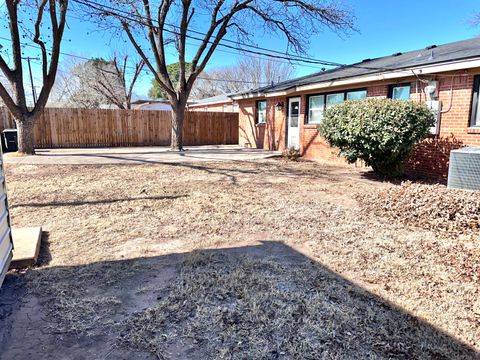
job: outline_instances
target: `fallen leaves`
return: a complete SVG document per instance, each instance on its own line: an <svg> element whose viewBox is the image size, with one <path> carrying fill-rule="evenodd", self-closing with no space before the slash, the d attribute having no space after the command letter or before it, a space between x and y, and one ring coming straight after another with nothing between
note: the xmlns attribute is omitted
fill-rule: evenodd
<svg viewBox="0 0 480 360"><path fill-rule="evenodd" d="M398 186L378 191L375 197L370 194L357 196L363 208L372 214L398 221L405 224L448 233L454 235L478 233L480 226L480 193L449 189L445 185L436 184L432 185L419 183L405 182Z"/></svg>

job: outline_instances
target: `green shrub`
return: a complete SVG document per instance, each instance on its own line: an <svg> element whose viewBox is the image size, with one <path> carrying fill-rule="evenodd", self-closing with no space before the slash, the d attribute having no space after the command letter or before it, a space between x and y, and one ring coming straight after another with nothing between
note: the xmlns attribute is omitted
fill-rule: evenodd
<svg viewBox="0 0 480 360"><path fill-rule="evenodd" d="M385 99L364 99L366 100L346 101L327 110L323 120L319 127L320 134L327 140L330 145L340 149L339 156L345 157L349 163L353 163L359 159L364 160L367 165L372 167L374 171L382 175L392 177L401 175L403 171L403 164L412 149L413 145L427 137L430 129L434 124L434 116L424 103L416 102Z"/></svg>

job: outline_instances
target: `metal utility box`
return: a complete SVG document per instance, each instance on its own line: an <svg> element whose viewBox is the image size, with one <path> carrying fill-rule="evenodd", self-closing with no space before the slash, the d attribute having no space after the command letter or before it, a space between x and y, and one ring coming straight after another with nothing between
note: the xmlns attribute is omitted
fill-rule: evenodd
<svg viewBox="0 0 480 360"><path fill-rule="evenodd" d="M5 275L8 270L12 257L13 243L11 232L10 221L8 206L7 195L5 183L3 157L0 151L0 288L2 284L5 276Z"/></svg>
<svg viewBox="0 0 480 360"><path fill-rule="evenodd" d="M450 156L448 180L448 187L452 188L470 190L480 190L480 147L467 147L451 151Z"/></svg>

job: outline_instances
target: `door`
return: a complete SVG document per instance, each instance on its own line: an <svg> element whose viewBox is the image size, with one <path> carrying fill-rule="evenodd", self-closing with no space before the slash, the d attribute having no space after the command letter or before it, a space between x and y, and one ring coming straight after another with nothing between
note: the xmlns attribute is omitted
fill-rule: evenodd
<svg viewBox="0 0 480 360"><path fill-rule="evenodd" d="M287 142L288 148L292 148L299 149L300 147L300 128L299 124L300 108L300 97L296 98L290 98L289 101L287 121L288 125L288 140Z"/></svg>
<svg viewBox="0 0 480 360"><path fill-rule="evenodd" d="M13 243L11 238L10 223L7 198L5 184L3 160L0 151L0 288L3 281L6 273L9 267L12 256Z"/></svg>

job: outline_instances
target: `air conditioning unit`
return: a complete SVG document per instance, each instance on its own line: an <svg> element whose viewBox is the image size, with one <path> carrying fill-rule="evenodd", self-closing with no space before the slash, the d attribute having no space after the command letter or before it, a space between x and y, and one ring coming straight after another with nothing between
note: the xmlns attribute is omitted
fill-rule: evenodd
<svg viewBox="0 0 480 360"><path fill-rule="evenodd" d="M480 190L480 147L467 147L451 151L450 156L448 180L448 187L452 188L470 190Z"/></svg>

